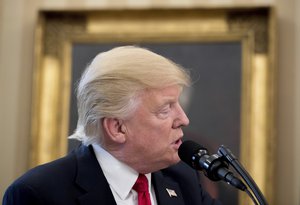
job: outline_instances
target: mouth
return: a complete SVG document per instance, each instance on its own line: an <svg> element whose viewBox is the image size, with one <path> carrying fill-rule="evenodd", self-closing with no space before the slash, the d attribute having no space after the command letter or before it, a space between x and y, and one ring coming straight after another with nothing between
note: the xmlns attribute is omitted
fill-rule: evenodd
<svg viewBox="0 0 300 205"><path fill-rule="evenodd" d="M181 139L183 138L181 138L177 139L174 143L173 142L174 148L178 150L181 144L182 144L182 140Z"/></svg>

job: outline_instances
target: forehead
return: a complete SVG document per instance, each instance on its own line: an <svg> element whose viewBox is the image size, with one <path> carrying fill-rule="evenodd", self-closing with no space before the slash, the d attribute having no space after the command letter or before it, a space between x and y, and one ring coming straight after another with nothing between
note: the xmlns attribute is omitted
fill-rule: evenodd
<svg viewBox="0 0 300 205"><path fill-rule="evenodd" d="M145 102L142 103L150 103L148 102L155 103L159 103L157 104L163 103L169 101L177 101L181 93L182 89L182 87L178 85L172 85L174 86L163 87L165 88L153 89L147 89L143 91L141 96L141 100Z"/></svg>

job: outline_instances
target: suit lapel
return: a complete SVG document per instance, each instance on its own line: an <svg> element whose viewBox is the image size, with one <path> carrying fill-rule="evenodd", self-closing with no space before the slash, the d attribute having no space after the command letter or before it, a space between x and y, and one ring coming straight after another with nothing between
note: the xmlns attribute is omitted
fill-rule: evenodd
<svg viewBox="0 0 300 205"><path fill-rule="evenodd" d="M157 201L158 205L172 204L173 205L184 205L184 201L182 195L179 185L171 179L163 176L162 172L159 171L152 174L152 182L154 186Z"/></svg>
<svg viewBox="0 0 300 205"><path fill-rule="evenodd" d="M82 145L76 153L77 163L77 167L78 173L77 171L76 181L77 185L87 192L78 198L81 205L93 205L93 204L97 205L101 204L110 205L116 205L113 195L109 187L109 185L95 156L92 146L87 147Z"/></svg>

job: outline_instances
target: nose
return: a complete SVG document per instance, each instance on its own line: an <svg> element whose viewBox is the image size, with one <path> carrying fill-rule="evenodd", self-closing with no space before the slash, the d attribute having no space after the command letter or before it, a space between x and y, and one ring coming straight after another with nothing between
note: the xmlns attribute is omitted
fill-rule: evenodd
<svg viewBox="0 0 300 205"><path fill-rule="evenodd" d="M176 109L177 111L176 116L173 124L173 128L179 128L177 127L187 126L189 123L189 119L186 114L178 102L177 109Z"/></svg>

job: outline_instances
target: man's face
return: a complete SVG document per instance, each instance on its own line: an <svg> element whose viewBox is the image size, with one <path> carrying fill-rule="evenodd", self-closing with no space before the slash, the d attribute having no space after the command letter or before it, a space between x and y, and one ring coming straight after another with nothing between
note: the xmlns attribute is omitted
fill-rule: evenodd
<svg viewBox="0 0 300 205"><path fill-rule="evenodd" d="M181 91L181 87L175 85L160 89L152 89L144 91L141 95L141 101L132 117L124 122L126 129L126 141L124 145L124 154L128 164L134 166L137 171L146 173L158 170L169 166L176 163L180 160L178 156L178 149L182 142L183 132L181 127L189 124L189 120L181 107L179 103L179 98Z"/></svg>

